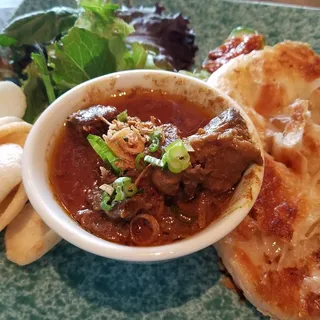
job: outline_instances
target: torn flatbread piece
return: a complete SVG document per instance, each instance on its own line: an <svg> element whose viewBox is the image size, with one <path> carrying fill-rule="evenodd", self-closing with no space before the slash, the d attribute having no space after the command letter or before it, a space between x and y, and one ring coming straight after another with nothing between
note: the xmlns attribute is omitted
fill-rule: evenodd
<svg viewBox="0 0 320 320"><path fill-rule="evenodd" d="M6 230L5 235L6 257L11 261L21 266L29 264L35 261L41 257L57 244L62 239L44 223L29 202L28 202L18 216L10 223Z"/></svg>

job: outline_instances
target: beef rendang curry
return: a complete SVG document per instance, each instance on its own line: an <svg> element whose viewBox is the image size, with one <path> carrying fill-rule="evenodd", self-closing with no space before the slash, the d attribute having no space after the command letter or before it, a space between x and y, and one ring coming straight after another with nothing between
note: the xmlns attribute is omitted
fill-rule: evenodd
<svg viewBox="0 0 320 320"><path fill-rule="evenodd" d="M106 240L130 246L151 246L167 244L190 236L202 230L221 215L244 171L252 164L262 164L261 154L251 141L245 121L237 110L229 108L213 119L198 106L182 98L161 93L135 91L112 98L103 105L97 105L75 112L69 116L55 144L50 165L50 182L58 200L63 205L68 213L87 231Z"/></svg>

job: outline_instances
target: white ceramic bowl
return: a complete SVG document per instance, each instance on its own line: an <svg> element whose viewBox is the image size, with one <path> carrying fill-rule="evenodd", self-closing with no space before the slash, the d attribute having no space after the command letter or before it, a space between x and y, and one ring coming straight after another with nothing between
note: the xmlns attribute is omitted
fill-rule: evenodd
<svg viewBox="0 0 320 320"><path fill-rule="evenodd" d="M200 104L214 116L230 106L239 109L246 121L254 142L261 150L261 144L257 133L251 121L238 105L222 93L210 87L202 81L180 74L162 71L153 71L137 70L116 73L100 77L81 84L60 97L44 111L31 130L25 145L23 159L23 180L27 194L32 204L47 225L67 241L85 250L95 254L114 259L141 262L167 260L186 255L202 249L216 242L226 235L238 225L249 212L256 199L261 187L263 175L263 166L253 165L247 170L232 197L229 206L221 218L194 236L168 245L151 247L130 247L106 241L95 236L82 229L75 221L71 219L54 197L48 181L48 157L57 134L65 121L68 115L77 110L95 104L103 103L112 94L124 92L136 87L164 91L170 94L181 95Z"/></svg>

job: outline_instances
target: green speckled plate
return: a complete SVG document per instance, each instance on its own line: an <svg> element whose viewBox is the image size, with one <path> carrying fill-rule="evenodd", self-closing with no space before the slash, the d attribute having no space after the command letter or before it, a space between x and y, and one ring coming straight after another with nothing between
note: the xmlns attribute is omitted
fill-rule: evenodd
<svg viewBox="0 0 320 320"><path fill-rule="evenodd" d="M42 319L134 319L196 320L207 319L213 320L242 319L250 320L265 319L249 303L240 301L237 295L225 288L221 282L217 256L213 246L190 256L166 263L145 265L116 262L89 254L63 241L40 260L26 267L18 267L5 259L3 234L0 238L0 319L8 320L29 319L33 320ZM308 42L315 48L320 48L320 11L246 3L235 1L203 0L166 0L161 2L172 12L182 11L191 17L192 24L197 34L197 42L199 46L198 63L205 57L207 51L218 45L228 34L232 28L241 24L255 28L266 35L269 44L286 39L299 40ZM72 0L26 0L18 10L17 14L25 13L34 10L48 8L54 5L76 5ZM135 4L153 4L154 1L134 1Z"/></svg>

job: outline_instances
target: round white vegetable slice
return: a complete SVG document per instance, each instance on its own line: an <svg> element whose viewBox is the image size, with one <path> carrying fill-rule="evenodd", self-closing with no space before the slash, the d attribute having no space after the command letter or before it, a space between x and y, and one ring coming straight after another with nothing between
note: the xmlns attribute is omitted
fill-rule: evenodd
<svg viewBox="0 0 320 320"><path fill-rule="evenodd" d="M0 117L11 116L22 118L25 112L27 105L25 96L21 88L12 82L8 81L2 81L0 84Z"/></svg>
<svg viewBox="0 0 320 320"><path fill-rule="evenodd" d="M1 179L0 188L0 204L4 200L13 189L16 186L21 182L21 162L23 150L21 146L13 143L6 144L0 145L0 175Z"/></svg>
<svg viewBox="0 0 320 320"><path fill-rule="evenodd" d="M10 223L6 230L5 237L6 255L9 260L22 266L23 265L29 264L35 261L41 257L57 244L62 239L44 223L29 202L28 202L18 216Z"/></svg>

